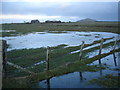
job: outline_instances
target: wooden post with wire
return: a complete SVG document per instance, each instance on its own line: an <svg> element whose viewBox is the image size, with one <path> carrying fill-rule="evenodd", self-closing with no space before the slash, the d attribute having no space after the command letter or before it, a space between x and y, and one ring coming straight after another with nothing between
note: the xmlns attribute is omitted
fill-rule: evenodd
<svg viewBox="0 0 120 90"><path fill-rule="evenodd" d="M115 66L117 66L116 59L115 52L113 54ZM117 39L116 39L113 47L113 51L115 51L116 45L117 43Z"/></svg>
<svg viewBox="0 0 120 90"><path fill-rule="evenodd" d="M84 41L83 40L81 46L80 51L79 60L83 59L82 58L82 54L84 45Z"/></svg>
<svg viewBox="0 0 120 90"><path fill-rule="evenodd" d="M6 74L7 68L6 69L7 61L7 44L6 40L2 40L2 56L3 64L2 62L3 66L3 78L6 78Z"/></svg>
<svg viewBox="0 0 120 90"><path fill-rule="evenodd" d="M50 48L51 47L47 46L47 50L46 59L46 70L49 71L49 66L50 54Z"/></svg>
<svg viewBox="0 0 120 90"><path fill-rule="evenodd" d="M102 37L100 45L99 54L97 55L101 55L103 44L104 39ZM99 59L99 63L101 66L101 59Z"/></svg>

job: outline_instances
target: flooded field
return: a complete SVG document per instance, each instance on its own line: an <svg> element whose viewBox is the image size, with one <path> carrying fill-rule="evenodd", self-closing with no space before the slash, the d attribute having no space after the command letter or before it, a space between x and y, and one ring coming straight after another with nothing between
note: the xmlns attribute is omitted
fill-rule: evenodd
<svg viewBox="0 0 120 90"><path fill-rule="evenodd" d="M2 90L9 88L13 89L20 88L30 89L28 88L36 89L44 89L48 90L53 89L73 88L78 88L82 89L83 88L105 88L120 89L120 36L118 14L118 6L119 8L118 2L94 2L86 0L85 1L79 0L71 0L63 1L59 0L52 2L50 0L6 0L2 0L3 5L1 10L3 11L1 19L0 39L1 45L0 43L1 53L1 65L2 72L0 76L2 77L0 80L2 84ZM11 1L16 1L12 3Z"/></svg>
<svg viewBox="0 0 120 90"><path fill-rule="evenodd" d="M7 77L12 78L13 78L12 84L13 83L14 84L14 78L18 78L17 82L19 83L20 84L15 84L21 87L27 82L27 85L34 88L98 88L109 87L109 82L107 85L103 85L99 82L103 82L100 80L110 80L108 79L104 79L106 77L115 77L115 78L119 77L119 62L120 64L119 59L120 51L119 53L120 46L119 48L120 43L119 34L103 32L90 32L60 31L50 31L48 32L37 32L31 33L24 35L11 36L7 37L2 37L2 39L6 40L9 47L7 48L8 54L7 52L8 61L22 67L23 69L28 70L36 74L33 79L29 78L27 78L26 82L22 83L20 83L22 79L18 79L20 78L19 77L29 76L29 74L22 71L18 69L8 66ZM46 54L47 46L51 46L50 57L50 73L46 71ZM80 52L80 48L83 40L84 42L85 40L85 45L83 49L82 60L79 59ZM103 45L101 53L101 57L98 55L100 47L101 39L104 38ZM116 45L115 50L119 50L115 52L116 59L113 56L113 47L115 43L116 39L117 40L117 44ZM115 85L111 85L111 83L110 82L110 87L117 87L116 85L119 81L111 79L115 81ZM101 66L99 63L98 58L101 59ZM117 60L116 61L117 65L115 65L115 61L113 60ZM111 55L109 53L112 51ZM10 85L10 87L13 86L13 85ZM28 80L31 79L30 81Z"/></svg>
<svg viewBox="0 0 120 90"><path fill-rule="evenodd" d="M38 32L32 33L25 35L5 37L2 38L5 40L7 40L7 42L9 45L8 51L16 49L23 49L38 48L50 46L53 47L51 46L56 46L61 44L65 44L69 46L77 46L81 44L83 40L84 42L85 40L85 44L87 44L91 43L96 40L100 40L101 38L105 38L118 37L118 34L113 33L101 32L82 32L66 31L60 32L54 31L50 31L52 32Z"/></svg>

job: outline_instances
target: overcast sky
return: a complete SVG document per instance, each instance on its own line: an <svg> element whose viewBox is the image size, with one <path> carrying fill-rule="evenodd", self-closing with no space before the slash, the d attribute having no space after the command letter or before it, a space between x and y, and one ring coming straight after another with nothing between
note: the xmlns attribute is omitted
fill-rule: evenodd
<svg viewBox="0 0 120 90"><path fill-rule="evenodd" d="M2 2L2 17L0 17L1 18L3 23L19 22L30 21L32 19L37 19L41 21L42 22L46 20L53 20L70 21L75 21L86 18L89 18L97 20L108 21L117 21L118 19L118 2Z"/></svg>

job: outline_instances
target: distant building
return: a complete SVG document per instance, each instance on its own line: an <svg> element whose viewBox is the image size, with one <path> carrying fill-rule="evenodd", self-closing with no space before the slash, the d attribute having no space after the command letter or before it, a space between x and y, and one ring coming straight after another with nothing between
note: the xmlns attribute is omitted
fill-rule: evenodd
<svg viewBox="0 0 120 90"><path fill-rule="evenodd" d="M31 24L37 24L41 22L38 20L31 20Z"/></svg>
<svg viewBox="0 0 120 90"><path fill-rule="evenodd" d="M47 23L61 23L60 19L59 21L52 21L48 20L44 22Z"/></svg>

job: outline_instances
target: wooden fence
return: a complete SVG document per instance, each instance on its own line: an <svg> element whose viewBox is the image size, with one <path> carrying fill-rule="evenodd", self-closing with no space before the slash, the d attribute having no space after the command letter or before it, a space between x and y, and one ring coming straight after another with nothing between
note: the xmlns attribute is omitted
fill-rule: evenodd
<svg viewBox="0 0 120 90"><path fill-rule="evenodd" d="M50 47L47 47L47 53L46 66L46 70L49 71L50 59ZM79 60L82 60L82 54L84 51L83 50L85 43L84 45L84 41L83 40L80 48ZM103 37L101 40L100 47L98 55L101 55L103 45L104 39ZM116 59L115 52L113 53L113 54L115 66L117 66ZM115 49L117 43L117 39L116 39L113 46L113 50L115 51ZM97 60L99 61L99 65L101 65L101 59Z"/></svg>
<svg viewBox="0 0 120 90"><path fill-rule="evenodd" d="M7 61L7 54L6 56L7 52L7 44L5 40L3 40L3 73L4 77L6 77L5 72L6 74L6 64L10 65L16 68L21 70L30 74L36 74L33 72L28 70L23 68L23 67L20 66ZM50 55L51 49L48 45L46 55L46 71L49 71L50 65ZM80 48L79 60L82 60L82 54L84 51L83 50L85 43L83 40ZM99 55L101 55L103 45L104 39L103 38L101 39L100 48L98 54ZM117 66L115 52L113 54L115 66ZM114 52L116 47L117 41L117 40L115 40L113 48ZM97 60L99 61L99 65L101 65L101 59ZM80 75L81 76L82 76L81 72Z"/></svg>

